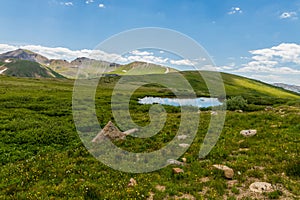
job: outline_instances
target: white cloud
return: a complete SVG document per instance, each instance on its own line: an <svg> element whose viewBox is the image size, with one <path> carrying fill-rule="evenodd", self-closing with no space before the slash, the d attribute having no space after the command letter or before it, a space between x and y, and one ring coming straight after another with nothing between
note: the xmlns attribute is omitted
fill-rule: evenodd
<svg viewBox="0 0 300 200"><path fill-rule="evenodd" d="M248 77L251 78L272 84L273 83L284 83L291 84L300 85L299 75L282 75L264 74L249 74Z"/></svg>
<svg viewBox="0 0 300 200"><path fill-rule="evenodd" d="M0 54L10 51L16 50L17 48L18 47L10 45L4 44L0 44Z"/></svg>
<svg viewBox="0 0 300 200"><path fill-rule="evenodd" d="M61 2L61 5L69 6L73 6L73 2Z"/></svg>
<svg viewBox="0 0 300 200"><path fill-rule="evenodd" d="M244 12L240 9L242 8L236 7L232 7L231 9L227 14L231 15L236 14L240 14Z"/></svg>
<svg viewBox="0 0 300 200"><path fill-rule="evenodd" d="M279 45L269 48L261 49L250 51L252 55L251 60L247 63L242 65L242 67L233 71L239 73L266 73L275 75L286 74L300 74L300 45L293 43L283 43Z"/></svg>
<svg viewBox="0 0 300 200"><path fill-rule="evenodd" d="M298 19L297 14L297 13L293 11L291 12L284 12L278 17L281 19Z"/></svg>
<svg viewBox="0 0 300 200"><path fill-rule="evenodd" d="M274 60L276 61L277 60L281 62L290 62L298 64L300 64L300 46L299 44L291 43L283 43L279 45L269 48L257 50L250 51L251 54L255 56L252 57L252 59L257 61Z"/></svg>
<svg viewBox="0 0 300 200"><path fill-rule="evenodd" d="M190 60L186 59L181 59L183 60L170 60L170 63L174 65L182 65L189 66L193 66L195 63Z"/></svg>
<svg viewBox="0 0 300 200"><path fill-rule="evenodd" d="M100 8L105 8L105 5L101 3L97 6Z"/></svg>
<svg viewBox="0 0 300 200"><path fill-rule="evenodd" d="M134 55L142 56L146 56L153 55L153 53L151 52L143 51L136 50L129 52Z"/></svg>
<svg viewBox="0 0 300 200"><path fill-rule="evenodd" d="M94 0L93 0L86 0L86 2L84 3L89 4L94 2Z"/></svg>
<svg viewBox="0 0 300 200"><path fill-rule="evenodd" d="M116 62L123 63L128 62L128 60L120 55L111 53L107 53L103 51L99 50L91 50L87 49L79 50L71 50L67 48L59 47L46 47L38 45L18 45L20 46L14 45L0 44L0 53L3 53L9 51L15 50L20 48L30 50L46 57L50 59L63 59L69 61L71 61L79 57L85 57L100 60L111 62Z"/></svg>
<svg viewBox="0 0 300 200"><path fill-rule="evenodd" d="M159 64L167 64L169 59L167 58L158 57L151 55L134 55L136 56L131 56L127 57L127 60L130 62L139 61L152 63Z"/></svg>

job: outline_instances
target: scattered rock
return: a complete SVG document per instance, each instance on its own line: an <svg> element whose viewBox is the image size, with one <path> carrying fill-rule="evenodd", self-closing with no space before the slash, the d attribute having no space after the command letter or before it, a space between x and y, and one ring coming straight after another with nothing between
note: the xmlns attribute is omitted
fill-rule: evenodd
<svg viewBox="0 0 300 200"><path fill-rule="evenodd" d="M133 187L137 185L137 183L135 179L131 178L129 183L128 186L129 187Z"/></svg>
<svg viewBox="0 0 300 200"><path fill-rule="evenodd" d="M238 141L238 144L240 144L244 142L246 140L242 140Z"/></svg>
<svg viewBox="0 0 300 200"><path fill-rule="evenodd" d="M264 170L266 168L262 166L254 166L253 169L256 170Z"/></svg>
<svg viewBox="0 0 300 200"><path fill-rule="evenodd" d="M155 195L153 192L149 192L149 198L148 196L147 200L153 200L154 199L154 195Z"/></svg>
<svg viewBox="0 0 300 200"><path fill-rule="evenodd" d="M126 137L128 135L138 131L138 129L131 129L127 131L123 132L122 132L110 121L109 121L106 126L102 129L92 141L94 143L98 142L107 138L113 140L124 140Z"/></svg>
<svg viewBox="0 0 300 200"><path fill-rule="evenodd" d="M183 143L178 145L181 147L186 148L190 146L191 145Z"/></svg>
<svg viewBox="0 0 300 200"><path fill-rule="evenodd" d="M257 134L257 130L243 130L239 133L242 135L246 137L250 137L256 135Z"/></svg>
<svg viewBox="0 0 300 200"><path fill-rule="evenodd" d="M178 138L180 140L185 140L187 137L187 135L179 135Z"/></svg>
<svg viewBox="0 0 300 200"><path fill-rule="evenodd" d="M122 132L124 133L122 134L128 135L132 134L138 131L138 129L136 128L132 129Z"/></svg>
<svg viewBox="0 0 300 200"><path fill-rule="evenodd" d="M270 183L262 182L256 182L252 183L249 187L252 192L262 193L265 192L269 192L273 190L273 188L271 184Z"/></svg>
<svg viewBox="0 0 300 200"><path fill-rule="evenodd" d="M271 111L275 109L271 106L267 106L266 108L265 106L265 111Z"/></svg>
<svg viewBox="0 0 300 200"><path fill-rule="evenodd" d="M205 183L209 181L210 181L209 177L204 177L200 179L200 182Z"/></svg>
<svg viewBox="0 0 300 200"><path fill-rule="evenodd" d="M233 178L234 174L234 173L233 169L228 167L228 166L216 164L212 166L220 170L224 171L224 174L226 178L231 179Z"/></svg>
<svg viewBox="0 0 300 200"><path fill-rule="evenodd" d="M182 158L182 160L185 164L187 161L187 159L186 158Z"/></svg>
<svg viewBox="0 0 300 200"><path fill-rule="evenodd" d="M240 148L239 151L242 152L249 151L251 149L247 148Z"/></svg>
<svg viewBox="0 0 300 200"><path fill-rule="evenodd" d="M176 195L174 199L176 200L181 199L192 200L196 200L196 199L193 195L189 194L183 194L183 195L179 197L177 196Z"/></svg>
<svg viewBox="0 0 300 200"><path fill-rule="evenodd" d="M227 184L229 188L231 188L235 185L238 184L238 180L231 180L227 181Z"/></svg>
<svg viewBox="0 0 300 200"><path fill-rule="evenodd" d="M168 162L166 163L170 164L174 164L180 166L186 165L185 164L185 163L178 161L174 159L170 159L166 161Z"/></svg>
<svg viewBox="0 0 300 200"><path fill-rule="evenodd" d="M174 168L172 169L174 174L184 173L184 170L180 168Z"/></svg>
<svg viewBox="0 0 300 200"><path fill-rule="evenodd" d="M243 113L243 110L237 110L234 112Z"/></svg>
<svg viewBox="0 0 300 200"><path fill-rule="evenodd" d="M215 111L211 111L211 115L217 115L219 114Z"/></svg>
<svg viewBox="0 0 300 200"><path fill-rule="evenodd" d="M157 185L155 188L157 189L155 190L161 191L162 191L162 192L166 190L166 187L161 185Z"/></svg>

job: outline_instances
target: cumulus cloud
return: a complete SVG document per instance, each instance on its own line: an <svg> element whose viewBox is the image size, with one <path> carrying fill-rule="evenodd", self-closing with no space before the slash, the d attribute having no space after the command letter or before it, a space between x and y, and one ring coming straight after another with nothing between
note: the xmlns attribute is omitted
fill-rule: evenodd
<svg viewBox="0 0 300 200"><path fill-rule="evenodd" d="M236 7L232 7L230 11L227 13L230 15L236 14L240 14L244 12L240 9L242 8Z"/></svg>
<svg viewBox="0 0 300 200"><path fill-rule="evenodd" d="M252 55L251 60L240 68L234 71L236 72L249 73L251 72L256 73L290 74L300 74L300 67L299 69L300 61L300 45L293 43L283 43L279 45L269 48L261 49L250 51Z"/></svg>
<svg viewBox="0 0 300 200"><path fill-rule="evenodd" d="M79 57L85 57L93 59L124 64L136 61L140 61L168 66L173 67L180 69L180 67L192 67L194 70L193 66L197 64L203 66L207 70L207 66L205 66L206 60L205 58L200 58L192 60L184 59L172 59L164 54L155 55L152 51L147 51L135 50L128 53L129 54L120 55L112 53L109 53L99 50L81 49L83 50L71 50L67 48L61 47L47 47L39 45L14 45L0 44L0 53L4 53L8 51L12 51L20 48L29 50L44 56L50 59L60 59L64 60L71 61Z"/></svg>
<svg viewBox="0 0 300 200"><path fill-rule="evenodd" d="M0 54L10 51L16 50L17 48L18 47L6 44L0 44Z"/></svg>
<svg viewBox="0 0 300 200"><path fill-rule="evenodd" d="M134 56L128 56L127 58L129 62L139 61L151 63L160 64L167 64L169 59L168 58L164 58L151 55L138 55Z"/></svg>
<svg viewBox="0 0 300 200"><path fill-rule="evenodd" d="M94 0L93 0L86 0L86 2L84 3L89 4L94 2Z"/></svg>
<svg viewBox="0 0 300 200"><path fill-rule="evenodd" d="M144 51L135 50L130 52L130 53L134 55L142 56L146 56L153 55L153 53L152 52Z"/></svg>
<svg viewBox="0 0 300 200"><path fill-rule="evenodd" d="M174 65L178 65L193 66L195 63L192 61L187 59L183 59L181 60L170 60L170 63Z"/></svg>
<svg viewBox="0 0 300 200"><path fill-rule="evenodd" d="M105 5L102 3L101 3L97 6L100 8L105 8Z"/></svg>
<svg viewBox="0 0 300 200"><path fill-rule="evenodd" d="M91 50L87 49L77 50L71 50L67 48L61 47L46 47L38 45L14 45L0 44L0 53L3 53L9 51L15 50L20 48L22 49L26 49L37 53L46 57L50 59L61 59L69 61L71 61L79 57L85 57L93 59L101 60L111 62L118 62L122 63L127 62L127 59L118 54L108 53L105 52L100 50Z"/></svg>
<svg viewBox="0 0 300 200"><path fill-rule="evenodd" d="M68 6L73 6L73 2L61 2L61 5Z"/></svg>
<svg viewBox="0 0 300 200"><path fill-rule="evenodd" d="M297 14L297 13L293 11L291 12L284 12L278 17L281 19L298 19Z"/></svg>

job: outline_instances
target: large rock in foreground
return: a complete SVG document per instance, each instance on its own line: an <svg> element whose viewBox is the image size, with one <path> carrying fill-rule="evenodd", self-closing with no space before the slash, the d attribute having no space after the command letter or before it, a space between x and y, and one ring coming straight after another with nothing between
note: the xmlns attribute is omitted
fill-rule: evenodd
<svg viewBox="0 0 300 200"><path fill-rule="evenodd" d="M243 130L239 133L242 135L246 137L250 137L256 135L257 134L257 130Z"/></svg>
<svg viewBox="0 0 300 200"><path fill-rule="evenodd" d="M249 186L249 187L252 192L262 193L265 192L271 192L273 189L272 185L270 183L262 182L255 182L253 183Z"/></svg>
<svg viewBox="0 0 300 200"><path fill-rule="evenodd" d="M139 130L137 129L131 129L127 131L123 132L121 132L110 120L107 124L98 134L92 141L93 143L98 142L106 138L108 139L115 140L123 140L127 137L126 136L137 131Z"/></svg>
<svg viewBox="0 0 300 200"><path fill-rule="evenodd" d="M232 169L227 166L223 165L216 164L212 166L215 167L217 169L224 171L224 174L227 179L232 179L234 175L234 173L233 169Z"/></svg>

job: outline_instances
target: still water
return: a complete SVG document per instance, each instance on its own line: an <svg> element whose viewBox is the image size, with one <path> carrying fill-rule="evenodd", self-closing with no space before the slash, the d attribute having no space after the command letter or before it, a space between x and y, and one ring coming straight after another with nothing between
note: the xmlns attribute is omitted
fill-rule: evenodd
<svg viewBox="0 0 300 200"><path fill-rule="evenodd" d="M139 103L142 104L153 104L155 103L164 105L179 106L193 106L201 108L206 108L206 107L222 105L222 103L216 98L208 98L204 97L192 99L188 99L170 98L150 97L145 97L141 99L139 99Z"/></svg>

